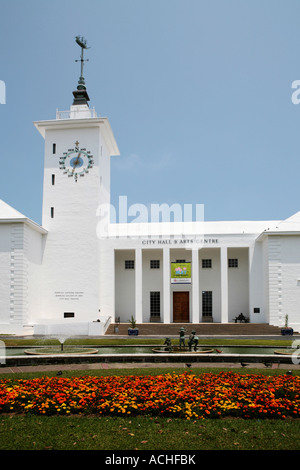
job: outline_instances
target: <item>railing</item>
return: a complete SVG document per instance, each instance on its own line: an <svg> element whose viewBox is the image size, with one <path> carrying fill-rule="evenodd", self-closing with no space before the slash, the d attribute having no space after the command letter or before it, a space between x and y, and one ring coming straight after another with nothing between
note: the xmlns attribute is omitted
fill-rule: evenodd
<svg viewBox="0 0 300 470"><path fill-rule="evenodd" d="M59 120L75 118L96 118L97 116L97 112L96 114L95 108L89 109L80 109L81 108L78 109L63 111L56 110L56 119Z"/></svg>
<svg viewBox="0 0 300 470"><path fill-rule="evenodd" d="M110 324L112 319L112 318L113 317L109 316L106 321L104 327L105 332L106 330Z"/></svg>

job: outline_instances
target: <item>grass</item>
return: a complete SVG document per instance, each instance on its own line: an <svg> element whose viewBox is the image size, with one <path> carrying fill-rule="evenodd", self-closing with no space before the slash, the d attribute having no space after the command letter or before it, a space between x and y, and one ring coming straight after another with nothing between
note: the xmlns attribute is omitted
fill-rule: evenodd
<svg viewBox="0 0 300 470"><path fill-rule="evenodd" d="M65 377L90 375L91 376L101 376L116 375L120 376L127 375L152 375L169 374L174 372L180 374L189 370L196 374L208 373L217 374L222 371L230 370L241 375L246 374L257 374L274 375L285 374L287 370L281 369L272 369L268 368L260 369L248 367L246 368L236 368L232 369L220 366L220 368L216 367L201 367L201 364L194 364L190 370L185 367L178 367L174 368L170 363L169 367L160 368L159 365L148 368L140 368L137 366L136 368L106 369L91 369L85 370L81 369L65 370L61 373ZM57 371L40 371L32 372L6 373L1 375L1 367L0 370L0 379L9 379L13 380L24 379L32 379L44 376L51 377L57 375ZM300 375L300 370L293 370L293 375Z"/></svg>
<svg viewBox="0 0 300 470"><path fill-rule="evenodd" d="M163 345L166 338L149 338L129 337L125 339L116 337L117 338L86 338L82 339L78 338L70 338L63 344L70 345L84 345L88 346L95 345L101 346L134 345ZM249 339L205 339L199 340L199 345L250 345L257 346L255 345L276 346L291 346L294 340L282 339L275 340L261 339L257 340ZM21 347L26 346L58 345L59 341L56 339L18 339L6 337L3 340L6 346L17 346ZM179 340L175 338L171 340L174 345L179 344Z"/></svg>
<svg viewBox="0 0 300 470"><path fill-rule="evenodd" d="M0 450L107 450L211 450L299 450L300 421L257 420L249 421L236 419L220 420L207 420L203 422L183 421L179 419L171 419L136 417L129 418L109 417L45 417L25 415L27 416L0 416Z"/></svg>

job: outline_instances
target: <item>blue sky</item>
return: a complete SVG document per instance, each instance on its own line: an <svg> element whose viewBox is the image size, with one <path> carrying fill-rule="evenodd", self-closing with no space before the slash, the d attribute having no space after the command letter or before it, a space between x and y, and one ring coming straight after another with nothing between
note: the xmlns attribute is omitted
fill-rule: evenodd
<svg viewBox="0 0 300 470"><path fill-rule="evenodd" d="M85 73L88 92L98 114L109 118L121 155L112 159L112 203L117 204L119 195L126 195L129 203L205 204L205 220L255 220L284 219L300 210L300 106L292 103L292 82L300 79L300 0L103 0L0 0L0 25L1 31L0 58L0 79L6 83L6 104L0 104L1 171L0 176L0 198L35 221L41 224L44 142L33 125L33 121L55 118L56 109L67 110L72 103L72 94L79 76L79 49L74 40L76 35L84 35L90 46Z"/></svg>

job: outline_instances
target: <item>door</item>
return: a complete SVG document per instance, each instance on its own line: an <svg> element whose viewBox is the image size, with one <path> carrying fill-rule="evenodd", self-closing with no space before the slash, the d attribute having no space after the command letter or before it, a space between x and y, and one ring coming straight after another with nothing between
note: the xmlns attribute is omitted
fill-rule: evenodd
<svg viewBox="0 0 300 470"><path fill-rule="evenodd" d="M176 323L188 323L189 321L189 292L173 292L173 322Z"/></svg>

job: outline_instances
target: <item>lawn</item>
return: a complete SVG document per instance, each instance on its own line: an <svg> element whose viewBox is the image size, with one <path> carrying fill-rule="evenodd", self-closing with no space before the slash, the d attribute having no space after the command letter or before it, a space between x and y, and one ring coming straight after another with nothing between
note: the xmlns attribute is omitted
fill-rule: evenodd
<svg viewBox="0 0 300 470"><path fill-rule="evenodd" d="M215 420L208 419L203 422L197 422L178 419L162 418L147 418L140 416L128 418L118 417L71 416L65 417L57 416L45 417L30 415L18 416L0 416L0 450L7 450L123 450L268 450L299 450L299 444L300 424L299 420L292 421L270 420L249 420L237 419Z"/></svg>
<svg viewBox="0 0 300 470"><path fill-rule="evenodd" d="M166 338L149 338L135 337L121 338L116 336L115 338L86 338L82 339L78 338L71 338L66 340L64 344L67 345L103 346L132 345L163 345ZM248 345L283 346L291 346L294 340L288 339L287 338L274 340L264 339L229 339L217 338L213 339L200 339L198 344L201 345ZM20 347L31 346L37 346L58 345L59 341L54 338L42 339L31 339L33 338L25 339L20 339L6 336L2 338L0 334L0 338L4 341L6 346L16 346ZM172 344L179 344L179 338L172 338Z"/></svg>

